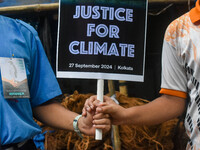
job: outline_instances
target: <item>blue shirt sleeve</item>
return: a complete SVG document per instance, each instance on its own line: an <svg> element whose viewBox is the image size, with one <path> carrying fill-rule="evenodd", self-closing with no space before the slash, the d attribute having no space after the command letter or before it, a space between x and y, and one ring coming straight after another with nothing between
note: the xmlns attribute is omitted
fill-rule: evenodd
<svg viewBox="0 0 200 150"><path fill-rule="evenodd" d="M30 45L30 72L29 83L30 97L32 107L34 107L39 105L61 94L63 94L62 93L56 78L51 66L45 53L44 49L37 33L33 27L19 20L20 23L24 25L21 30L27 30L30 32L24 31L25 35L24 35L26 39L32 39L28 41Z"/></svg>

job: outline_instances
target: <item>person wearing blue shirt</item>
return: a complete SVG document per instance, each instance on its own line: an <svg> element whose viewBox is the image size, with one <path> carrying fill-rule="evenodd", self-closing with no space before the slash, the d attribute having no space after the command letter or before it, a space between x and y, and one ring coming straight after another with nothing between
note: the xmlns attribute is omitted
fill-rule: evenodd
<svg viewBox="0 0 200 150"><path fill-rule="evenodd" d="M3 91L2 80L0 80L0 139L1 149L7 150L22 149L30 150L35 148L22 148L24 144L28 139L32 139L36 135L41 133L41 129L38 125L33 119L33 117L45 124L49 126L54 127L59 129L70 130L74 130L89 135L94 135L96 128L102 129L107 132L110 128L110 121L107 116L102 114L96 121L95 125L92 124L93 119L93 115L89 113L87 117L82 117L76 113L66 109L62 107L60 103L53 101L53 98L62 94L60 88L50 64L47 58L37 33L33 27L23 21L3 16L0 16L0 58L23 58L24 60L25 67L30 95L30 98L17 98L9 99L5 98Z"/></svg>

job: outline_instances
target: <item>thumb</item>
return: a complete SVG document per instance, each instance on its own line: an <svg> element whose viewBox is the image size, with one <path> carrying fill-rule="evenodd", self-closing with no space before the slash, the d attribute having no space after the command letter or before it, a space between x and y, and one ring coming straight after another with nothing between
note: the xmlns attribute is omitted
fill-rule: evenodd
<svg viewBox="0 0 200 150"><path fill-rule="evenodd" d="M109 106L107 105L105 106L98 106L96 109L96 113L101 113L108 114L112 114L113 109L112 108L109 104Z"/></svg>

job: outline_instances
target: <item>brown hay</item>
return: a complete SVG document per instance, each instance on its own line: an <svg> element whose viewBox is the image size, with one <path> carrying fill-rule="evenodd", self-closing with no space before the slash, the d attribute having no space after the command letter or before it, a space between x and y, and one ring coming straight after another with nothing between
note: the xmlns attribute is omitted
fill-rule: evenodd
<svg viewBox="0 0 200 150"><path fill-rule="evenodd" d="M168 121L158 125L152 126L145 126L123 125L119 125L119 132L121 143L121 149L124 150L172 150L174 147L174 142L173 140L175 127L177 126L178 119L175 119ZM43 127L43 131L49 131L54 130L53 134L49 132L45 135L45 148L48 150L113 150L111 139L111 131L103 135L103 140L99 141L90 136L83 135L83 140L74 132L53 129L48 127ZM81 114L86 99L93 94L79 94L76 90L73 95L65 95L65 96L61 104L66 108L77 113ZM118 92L116 92L116 99L119 101L120 105L126 108L133 106L143 105L149 101L143 99L126 97ZM178 129L182 132L184 132L183 125L182 123Z"/></svg>
<svg viewBox="0 0 200 150"><path fill-rule="evenodd" d="M122 144L121 145L122 149L126 149L126 150L130 149L130 147L135 150L162 150L172 150L174 146L172 141L174 128L176 127L178 120L179 119L175 119L168 121L158 125L150 126L143 126L125 125L121 125L119 129ZM127 97L117 92L116 94L116 98L117 98L121 106L125 107L126 108L134 106L144 105L144 104L149 102L149 101L139 98L133 98Z"/></svg>

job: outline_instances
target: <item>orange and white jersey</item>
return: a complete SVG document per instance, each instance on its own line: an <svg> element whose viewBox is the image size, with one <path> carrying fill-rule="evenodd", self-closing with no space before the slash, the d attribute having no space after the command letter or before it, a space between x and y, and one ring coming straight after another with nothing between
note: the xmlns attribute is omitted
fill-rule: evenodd
<svg viewBox="0 0 200 150"><path fill-rule="evenodd" d="M200 11L199 0L196 3L196 7L189 12L183 15L177 19L172 22L168 27L166 31L163 44L162 61L162 76L161 89L160 93L165 94L186 98L188 93L190 99L185 118L185 123L186 131L190 139L187 146L187 149L196 150L200 150Z"/></svg>

